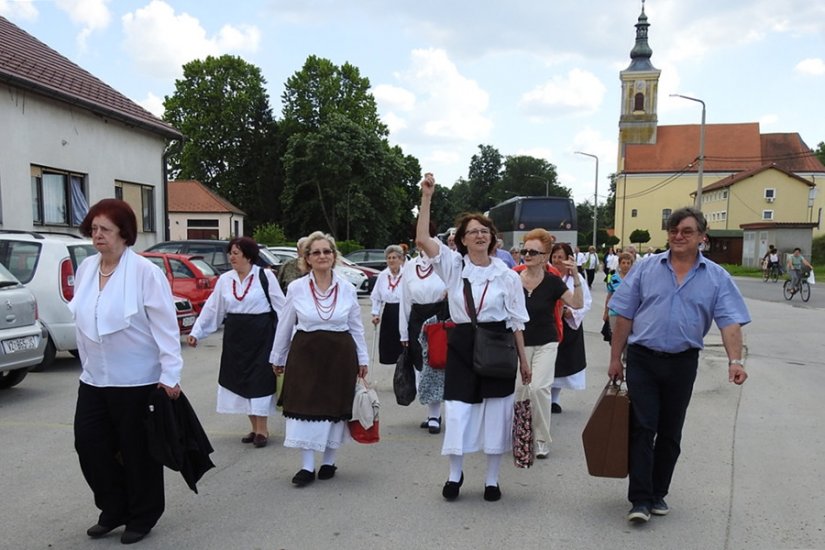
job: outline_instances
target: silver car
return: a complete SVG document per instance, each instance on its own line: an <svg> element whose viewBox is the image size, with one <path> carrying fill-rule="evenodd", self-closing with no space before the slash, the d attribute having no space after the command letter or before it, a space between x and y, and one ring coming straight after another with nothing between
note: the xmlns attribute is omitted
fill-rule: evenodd
<svg viewBox="0 0 825 550"><path fill-rule="evenodd" d="M21 382L27 374L31 366L39 364L43 359L47 336L45 331L38 319L37 303L32 292L20 283L7 269L0 265L0 309L3 313L0 319L0 389L7 389Z"/></svg>

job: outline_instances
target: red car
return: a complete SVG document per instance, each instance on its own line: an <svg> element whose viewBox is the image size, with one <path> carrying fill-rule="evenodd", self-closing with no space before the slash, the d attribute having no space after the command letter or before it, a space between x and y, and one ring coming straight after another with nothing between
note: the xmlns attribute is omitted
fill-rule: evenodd
<svg viewBox="0 0 825 550"><path fill-rule="evenodd" d="M180 296L173 296L179 329L181 335L186 335L190 333L197 318L197 315L188 299Z"/></svg>
<svg viewBox="0 0 825 550"><path fill-rule="evenodd" d="M184 297L190 301L195 313L199 314L204 304L212 292L218 278L218 274L215 269L200 256L196 256L167 253L144 252L140 254L163 270L170 284L174 295Z"/></svg>

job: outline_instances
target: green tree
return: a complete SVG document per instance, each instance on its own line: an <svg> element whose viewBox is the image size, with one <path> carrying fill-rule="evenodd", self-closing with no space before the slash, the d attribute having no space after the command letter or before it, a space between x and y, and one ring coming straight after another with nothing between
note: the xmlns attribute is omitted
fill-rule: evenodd
<svg viewBox="0 0 825 550"><path fill-rule="evenodd" d="M225 55L190 62L183 66L183 78L175 81L175 92L164 100L164 120L175 126L187 137L183 140L172 143L167 152L171 178L197 179L246 212L248 217L247 228L251 230L257 225L277 218L277 197L279 193L279 159L277 154L278 128L273 120L264 79L259 68L237 57Z"/></svg>
<svg viewBox="0 0 825 550"><path fill-rule="evenodd" d="M825 165L825 142L820 142L817 147L813 152L822 164Z"/></svg>
<svg viewBox="0 0 825 550"><path fill-rule="evenodd" d="M650 234L648 230L638 229L634 229L631 233L629 237L630 242L636 244L642 244L646 243L650 241Z"/></svg>
<svg viewBox="0 0 825 550"><path fill-rule="evenodd" d="M258 244L262 244L268 246L273 246L282 244L286 242L285 235L282 228L278 225L273 223L258 225L253 234L253 238Z"/></svg>
<svg viewBox="0 0 825 550"><path fill-rule="evenodd" d="M571 197L570 189L559 184L557 178L556 167L551 163L543 159L525 155L506 156L500 182L494 188L492 194L496 204L514 196L556 196Z"/></svg>
<svg viewBox="0 0 825 550"><path fill-rule="evenodd" d="M610 182L608 196L606 202L599 207L599 226L606 228L613 228L615 223L615 213L616 191L616 187L618 175L613 173L608 176Z"/></svg>
<svg viewBox="0 0 825 550"><path fill-rule="evenodd" d="M479 145L479 153L472 156L468 172L469 194L469 201L465 203L465 209L483 212L487 210L498 202L492 192L499 186L502 175L503 158L500 152L495 148L489 145Z"/></svg>

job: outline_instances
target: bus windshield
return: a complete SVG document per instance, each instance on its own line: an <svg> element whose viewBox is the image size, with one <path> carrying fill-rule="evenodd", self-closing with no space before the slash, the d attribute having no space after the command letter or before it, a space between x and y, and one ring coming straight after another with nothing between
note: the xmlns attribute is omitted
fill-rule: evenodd
<svg viewBox="0 0 825 550"><path fill-rule="evenodd" d="M575 245L577 241L577 224L575 204L571 198L565 197L514 197L490 209L489 215L499 232L506 248L523 245L523 236L529 231L536 228L544 228L554 235L557 242L566 242Z"/></svg>

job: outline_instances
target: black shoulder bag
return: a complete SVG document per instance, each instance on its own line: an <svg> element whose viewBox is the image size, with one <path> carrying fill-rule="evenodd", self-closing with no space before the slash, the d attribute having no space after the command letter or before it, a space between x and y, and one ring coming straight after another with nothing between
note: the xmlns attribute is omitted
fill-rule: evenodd
<svg viewBox="0 0 825 550"><path fill-rule="evenodd" d="M518 356L513 332L509 330L501 331L488 328L478 325L472 290L468 279L464 278L464 296L471 319L474 333L473 356L473 370L479 376L495 378L515 378L518 368Z"/></svg>
<svg viewBox="0 0 825 550"><path fill-rule="evenodd" d="M264 270L269 269L264 267L260 267L260 280L263 291L270 308L270 313L277 327L277 314L273 307L269 293L269 284L268 280L267 275Z"/></svg>

